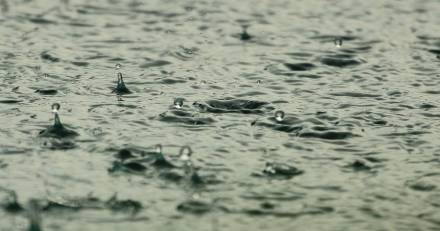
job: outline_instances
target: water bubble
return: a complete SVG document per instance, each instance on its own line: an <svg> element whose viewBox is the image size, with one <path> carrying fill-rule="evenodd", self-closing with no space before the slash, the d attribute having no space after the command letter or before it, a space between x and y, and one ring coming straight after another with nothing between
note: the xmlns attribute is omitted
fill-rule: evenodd
<svg viewBox="0 0 440 231"><path fill-rule="evenodd" d="M175 102L173 103L175 108L179 109L183 107L183 103L184 99L182 98L177 98L173 101Z"/></svg>
<svg viewBox="0 0 440 231"><path fill-rule="evenodd" d="M119 70L122 66L122 65L118 63L118 64L115 65L116 70Z"/></svg>
<svg viewBox="0 0 440 231"><path fill-rule="evenodd" d="M192 154L192 151L190 147L188 146L183 146L180 150L180 151L179 155L181 160L185 161L189 161Z"/></svg>
<svg viewBox="0 0 440 231"><path fill-rule="evenodd" d="M285 114L283 111L279 110L280 111L276 111L275 114L275 119L279 122L283 121Z"/></svg>
<svg viewBox="0 0 440 231"><path fill-rule="evenodd" d="M335 47L340 48L341 47L343 42L341 38L336 38L335 37L334 42Z"/></svg>
<svg viewBox="0 0 440 231"><path fill-rule="evenodd" d="M52 104L51 108L53 112L58 112L58 111L60 108L60 104L59 103L55 103L53 104Z"/></svg>

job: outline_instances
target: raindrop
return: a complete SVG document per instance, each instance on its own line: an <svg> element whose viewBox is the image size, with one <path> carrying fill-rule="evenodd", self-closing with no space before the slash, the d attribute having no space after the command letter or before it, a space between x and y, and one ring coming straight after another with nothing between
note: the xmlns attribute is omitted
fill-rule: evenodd
<svg viewBox="0 0 440 231"><path fill-rule="evenodd" d="M276 172L275 167L274 169L274 164L270 162L267 162L265 167L263 171L263 172L271 174L275 174Z"/></svg>
<svg viewBox="0 0 440 231"><path fill-rule="evenodd" d="M190 147L188 146L183 146L180 150L179 157L180 155L180 159L186 162L189 162L190 160L191 154L192 156L192 151Z"/></svg>
<svg viewBox="0 0 440 231"><path fill-rule="evenodd" d="M334 42L335 47L340 48L341 47L343 42L341 38L336 38L335 37Z"/></svg>
<svg viewBox="0 0 440 231"><path fill-rule="evenodd" d="M176 109L181 109L183 107L183 103L184 99L182 98L177 98L175 99L173 104Z"/></svg>
<svg viewBox="0 0 440 231"><path fill-rule="evenodd" d="M157 144L155 147L155 150L157 154L161 154L162 152L162 145L161 144Z"/></svg>
<svg viewBox="0 0 440 231"><path fill-rule="evenodd" d="M284 120L285 113L283 111L279 110L275 112L275 117L276 121L280 122Z"/></svg>
<svg viewBox="0 0 440 231"><path fill-rule="evenodd" d="M60 108L60 104L59 103L56 103L52 104L51 108L54 113L57 113Z"/></svg>

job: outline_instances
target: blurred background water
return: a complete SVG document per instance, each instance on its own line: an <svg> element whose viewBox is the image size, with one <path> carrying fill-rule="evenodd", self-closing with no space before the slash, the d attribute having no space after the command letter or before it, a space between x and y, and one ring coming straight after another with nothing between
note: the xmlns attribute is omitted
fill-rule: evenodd
<svg viewBox="0 0 440 231"><path fill-rule="evenodd" d="M0 230L28 230L32 221L43 230L293 230L440 230L440 204L439 93L440 35L438 31L440 2L436 0L308 1L252 1L100 0L94 1L0 0ZM162 144L164 157L178 167L171 170L148 161L126 162L119 159L127 153L144 158L154 152L156 144ZM177 156L181 147L186 145L192 148L192 170L201 178L201 184L195 185ZM61 104L58 114L65 128L74 132L53 137L42 131L53 124L52 103ZM118 71L123 74L125 85L131 93L118 96L115 90ZM274 112L282 109L286 116L276 118Z"/></svg>

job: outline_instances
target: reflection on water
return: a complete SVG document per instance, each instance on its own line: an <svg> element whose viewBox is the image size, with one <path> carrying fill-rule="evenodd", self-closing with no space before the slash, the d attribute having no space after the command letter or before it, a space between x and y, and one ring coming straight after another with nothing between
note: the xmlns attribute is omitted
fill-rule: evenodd
<svg viewBox="0 0 440 231"><path fill-rule="evenodd" d="M5 230L243 230L288 230L297 229L318 230L413 230L440 230L440 150L438 146L439 90L440 36L437 32L439 5L437 0L395 2L391 1L228 1L128 1L102 0L94 1L0 0L0 119L0 227Z"/></svg>

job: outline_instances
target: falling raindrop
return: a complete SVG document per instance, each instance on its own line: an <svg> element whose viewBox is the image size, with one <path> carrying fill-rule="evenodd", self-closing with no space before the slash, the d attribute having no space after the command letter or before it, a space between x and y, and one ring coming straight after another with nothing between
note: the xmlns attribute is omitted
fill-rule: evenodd
<svg viewBox="0 0 440 231"><path fill-rule="evenodd" d="M191 159L190 158L192 154L192 150L191 149L189 146L183 146L180 150L180 151L179 155L181 160L185 162L187 164L189 164Z"/></svg>
<svg viewBox="0 0 440 231"><path fill-rule="evenodd" d="M174 101L173 106L174 104L174 108L179 109L181 109L183 106L184 99L182 98L176 98Z"/></svg>
<svg viewBox="0 0 440 231"><path fill-rule="evenodd" d="M341 47L343 42L341 38L336 38L335 37L334 42L335 47L340 48Z"/></svg>
<svg viewBox="0 0 440 231"><path fill-rule="evenodd" d="M285 113L283 111L279 110L275 112L275 117L276 121L280 122L284 120Z"/></svg>
<svg viewBox="0 0 440 231"><path fill-rule="evenodd" d="M60 104L59 103L55 103L53 104L52 104L51 108L54 113L57 113L58 112L60 108Z"/></svg>

